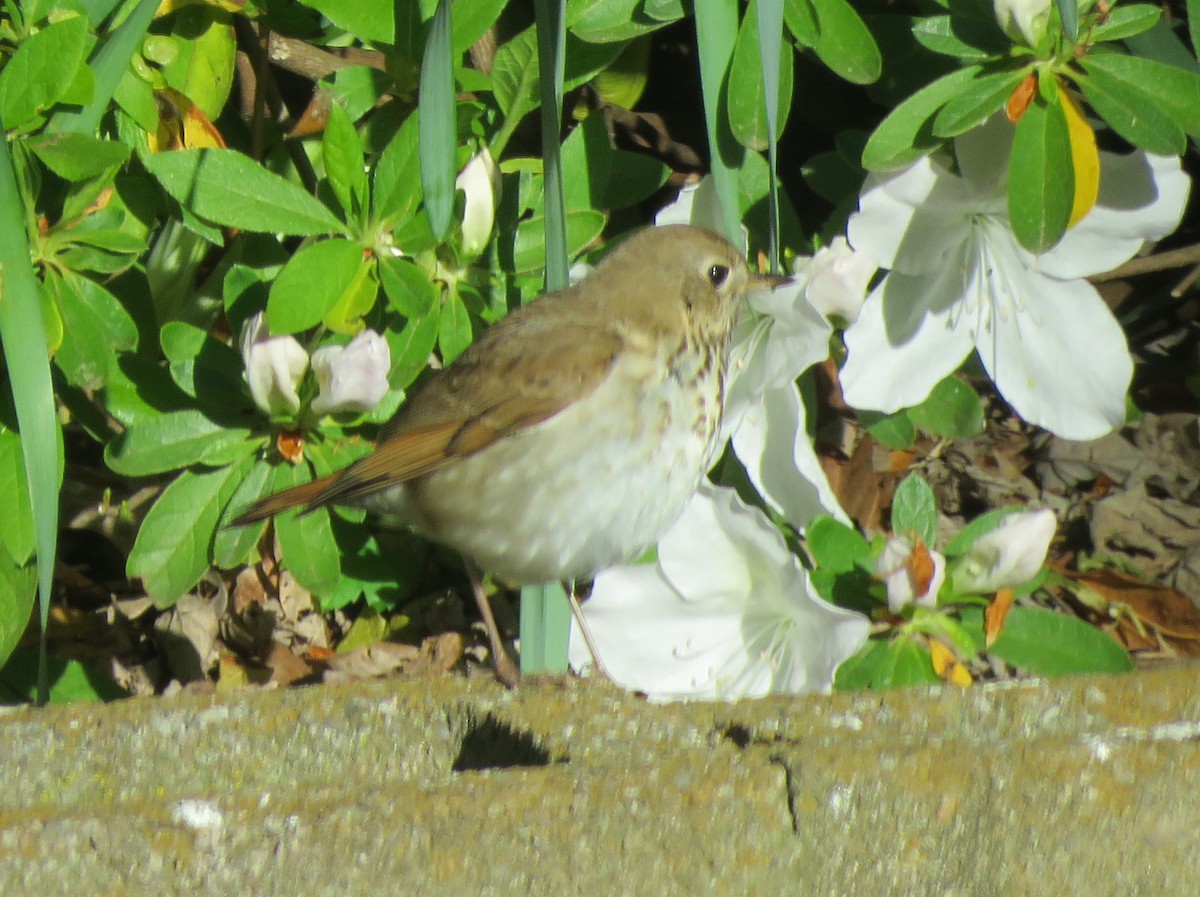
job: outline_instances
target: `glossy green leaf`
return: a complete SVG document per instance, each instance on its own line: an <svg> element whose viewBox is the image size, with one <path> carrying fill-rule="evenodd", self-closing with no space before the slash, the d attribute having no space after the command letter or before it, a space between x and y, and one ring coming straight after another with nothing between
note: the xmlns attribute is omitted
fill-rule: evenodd
<svg viewBox="0 0 1200 897"><path fill-rule="evenodd" d="M334 238L305 246L289 260L270 287L266 313L270 332L275 335L300 332L316 325L333 309L353 285L364 263L362 246L346 239Z"/></svg>
<svg viewBox="0 0 1200 897"><path fill-rule="evenodd" d="M226 106L233 83L236 45L232 18L228 12L214 5L187 5L177 11L171 21L172 33L178 36L174 43L177 51L173 59L160 69L168 85L191 100L201 112L211 120L215 120Z"/></svg>
<svg viewBox="0 0 1200 897"><path fill-rule="evenodd" d="M944 141L933 133L932 122L939 110L953 98L968 89L982 69L980 65L972 65L954 71L936 80L900 103L872 133L863 151L862 164L867 170L888 171L903 168L941 146Z"/></svg>
<svg viewBox="0 0 1200 897"><path fill-rule="evenodd" d="M1165 109L1160 107L1156 99L1148 96L1140 87L1128 84L1104 70L1085 69L1084 73L1076 75L1075 79L1085 98L1099 116L1119 135L1131 143L1149 152L1172 155L1182 154L1186 146L1186 137L1182 128Z"/></svg>
<svg viewBox="0 0 1200 897"><path fill-rule="evenodd" d="M1074 171L1067 123L1060 101L1049 105L1039 95L1029 106L1017 125L1009 163L1008 210L1013 231L1023 246L1033 252L1042 252L1056 245L1066 231L1074 198Z"/></svg>
<svg viewBox="0 0 1200 897"><path fill-rule="evenodd" d="M814 50L823 63L845 80L858 84L869 84L878 80L882 67L882 57L873 36L860 16L846 0L811 0L817 22L818 38Z"/></svg>
<svg viewBox="0 0 1200 897"><path fill-rule="evenodd" d="M460 355L472 342L472 331L470 317L462 298L456 291L450 290L441 305L438 335L438 344L443 361L448 364Z"/></svg>
<svg viewBox="0 0 1200 897"><path fill-rule="evenodd" d="M112 369L117 363L117 353L135 348L137 341L137 329L135 323L117 298L93 280L71 272L61 275L48 270L44 283L47 293L53 297L64 322L63 340L55 357L56 364L72 384L85 389L98 389L106 384Z"/></svg>
<svg viewBox="0 0 1200 897"><path fill-rule="evenodd" d="M753 0L748 7L737 36L728 84L728 111L730 125L734 135L744 146L757 151L766 150L770 144L767 123L766 91L757 21L758 0ZM790 111L793 80L793 55L789 52L779 54L778 81L778 102L775 114L778 127L782 128Z"/></svg>
<svg viewBox="0 0 1200 897"><path fill-rule="evenodd" d="M145 165L174 199L200 217L222 225L245 229L294 235L309 235L340 232L344 228L331 211L296 185L269 171L238 151L222 149L187 149L153 154L144 158Z"/></svg>
<svg viewBox="0 0 1200 897"><path fill-rule="evenodd" d="M336 589L340 573L340 562L338 548L331 529L329 509L321 508L309 513L288 512L275 517L275 530L280 545L282 561L299 583L319 597ZM306 465L285 464L277 466L272 491L276 491L311 480L311 473Z"/></svg>
<svg viewBox="0 0 1200 897"><path fill-rule="evenodd" d="M350 117L340 104L335 101L330 104L329 114L322 140L322 144L326 175L330 186L340 205L347 221L359 221L365 215L368 199L368 188L362 143Z"/></svg>
<svg viewBox="0 0 1200 897"><path fill-rule="evenodd" d="M50 170L69 181L80 181L97 176L124 163L129 157L129 148L122 143L74 133L42 134L28 140L27 145Z"/></svg>
<svg viewBox="0 0 1200 897"><path fill-rule="evenodd" d="M901 636L888 640L872 640L855 655L844 662L835 673L835 687L839 690L850 690L867 688L880 689L938 683L939 679L933 669L929 650L911 638Z"/></svg>
<svg viewBox="0 0 1200 897"><path fill-rule="evenodd" d="M423 270L407 259L392 257L380 257L377 269L379 279L389 303L396 311L408 318L417 318L429 314L437 301L438 291Z"/></svg>
<svg viewBox="0 0 1200 897"><path fill-rule="evenodd" d="M4 513L0 514L0 543L7 555L0 553L0 563L14 563L18 566L26 564L33 555L35 548L35 537L24 458L19 433L0 424L0 495L6 497ZM0 623L0 645L3 644L3 625ZM0 664L5 653L0 650Z"/></svg>
<svg viewBox="0 0 1200 897"><path fill-rule="evenodd" d="M993 18L968 13L920 17L913 20L912 33L919 44L932 51L968 62L979 62L1007 53L1012 44L1000 29Z"/></svg>
<svg viewBox="0 0 1200 897"><path fill-rule="evenodd" d="M960 377L952 375L938 382L924 402L908 410L909 419L918 427L935 436L951 439L965 439L979 434L984 427L983 405L978 393Z"/></svg>
<svg viewBox="0 0 1200 897"><path fill-rule="evenodd" d="M0 543L0 667L3 667L24 633L29 623L37 590L37 566L32 563L16 563L6 549L6 545ZM30 676L30 693L35 677ZM33 654L34 666L36 671L36 654Z"/></svg>
<svg viewBox="0 0 1200 897"><path fill-rule="evenodd" d="M228 527L228 522L242 510L254 501L267 495L274 482L274 466L262 457L257 457L231 496L221 515L219 525L214 537L213 556L215 565L224 569L234 568L250 560L266 526L265 521L238 527Z"/></svg>
<svg viewBox="0 0 1200 897"><path fill-rule="evenodd" d="M517 274L534 272L542 269L545 262L545 230L544 219L537 217L519 223L513 244L510 271ZM592 210L576 210L567 213L566 219L568 252L573 256L599 237L603 230L606 220L603 213Z"/></svg>
<svg viewBox="0 0 1200 897"><path fill-rule="evenodd" d="M859 564L868 560L870 556L870 547L866 540L857 530L830 517L822 516L812 521L805 529L804 534L807 545L817 567L836 573L850 572Z"/></svg>
<svg viewBox="0 0 1200 897"><path fill-rule="evenodd" d="M440 312L432 312L427 315L409 320L399 333L390 328L384 334L389 344L393 364L389 382L394 389L406 389L426 367L436 345L440 326Z"/></svg>
<svg viewBox="0 0 1200 897"><path fill-rule="evenodd" d="M872 437L885 447L895 450L904 450L912 446L917 434L915 427L906 410L885 414L860 409L856 414Z"/></svg>
<svg viewBox="0 0 1200 897"><path fill-rule="evenodd" d="M199 410L190 409L148 416L124 432L106 446L105 461L114 472L128 476L141 476L172 471L210 458L215 459L233 454L253 452L255 445L248 430L234 427L215 421Z"/></svg>
<svg viewBox="0 0 1200 897"><path fill-rule="evenodd" d="M336 25L363 40L392 43L396 35L395 0L303 0L304 4L320 12Z"/></svg>
<svg viewBox="0 0 1200 897"><path fill-rule="evenodd" d="M1134 668L1129 655L1111 636L1073 616L1038 607L1017 606L1010 610L1000 635L989 649L989 653L1032 675L1049 676L1101 672L1126 672ZM972 612L964 612L964 625Z"/></svg>
<svg viewBox="0 0 1200 897"><path fill-rule="evenodd" d="M408 117L389 142L375 164L373 175L373 216L376 221L385 223L394 228L398 228L410 220L421 202L420 164L418 146L418 117L414 114Z"/></svg>
<svg viewBox="0 0 1200 897"><path fill-rule="evenodd" d="M1139 57L1114 53L1093 53L1084 57L1080 64L1093 80L1099 78L1102 83L1119 84L1127 95L1141 94L1144 103L1154 106L1167 114L1176 125L1189 135L1200 136L1200 74L1156 61Z"/></svg>
<svg viewBox="0 0 1200 897"><path fill-rule="evenodd" d="M106 670L85 665L77 661L52 656L47 658L45 669L48 687L47 702L52 705L86 702L113 701L128 697L128 693L115 682ZM37 688L39 662L37 652L18 648L0 670L0 704L34 702Z"/></svg>
<svg viewBox="0 0 1200 897"><path fill-rule="evenodd" d="M0 71L0 117L7 128L17 128L27 124L38 113L51 107L61 99L71 86L77 71L83 64L95 38L89 33L87 18L77 15L47 26L22 42Z"/></svg>
<svg viewBox="0 0 1200 897"><path fill-rule="evenodd" d="M140 578L147 593L161 606L169 606L191 589L209 568L215 531L222 511L252 463L248 457L242 464L198 471L184 470L159 496L143 521L128 559L127 570L130 577Z"/></svg>
<svg viewBox="0 0 1200 897"><path fill-rule="evenodd" d="M936 137L948 139L970 131L1004 108L1006 101L1031 70L1032 65L1015 70L1006 68L999 70L983 69L975 79L943 106L934 117L932 131Z"/></svg>
<svg viewBox="0 0 1200 897"><path fill-rule="evenodd" d="M1145 3L1119 4L1111 9L1103 21L1093 27L1090 38L1096 42L1122 40L1139 34L1153 27L1162 18L1162 10L1158 7ZM1191 21L1191 14L1189 10L1189 26Z"/></svg>
<svg viewBox="0 0 1200 897"><path fill-rule="evenodd" d="M662 26L658 21L645 19L638 12L643 0L572 0L566 4L566 23L572 34L587 42L601 44L629 40Z"/></svg>
<svg viewBox="0 0 1200 897"><path fill-rule="evenodd" d="M917 474L911 472L898 486L893 497L891 511L891 528L894 533L905 537L918 539L927 546L932 547L936 545L937 531L937 509L935 496L929 484Z"/></svg>

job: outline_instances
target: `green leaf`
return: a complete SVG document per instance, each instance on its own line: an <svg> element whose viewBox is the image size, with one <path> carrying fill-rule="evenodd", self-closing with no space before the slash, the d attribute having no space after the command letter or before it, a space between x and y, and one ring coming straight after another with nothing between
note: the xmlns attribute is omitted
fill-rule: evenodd
<svg viewBox="0 0 1200 897"><path fill-rule="evenodd" d="M453 27L453 49L456 55L465 52L497 22L501 12L507 4L507 0L457 0L454 4Z"/></svg>
<svg viewBox="0 0 1200 897"><path fill-rule="evenodd" d="M1094 26L1091 32L1091 41L1096 42L1122 40L1139 34L1153 27L1162 18L1162 10L1158 7L1143 3L1119 5L1111 9L1104 21ZM1189 27L1193 15L1189 9Z"/></svg>
<svg viewBox="0 0 1200 897"><path fill-rule="evenodd" d="M0 495L8 497L0 519L0 564L6 563L24 565L32 556L35 549L35 538L23 452L19 433L0 425ZM3 625L0 621L0 646L3 646ZM4 600L0 598L0 614L4 609ZM0 650L0 664L7 653Z"/></svg>
<svg viewBox="0 0 1200 897"><path fill-rule="evenodd" d="M1081 59L1081 65L1094 81L1097 77L1104 83L1119 83L1128 95L1139 94L1145 103L1168 115L1177 126L1189 135L1200 136L1200 74L1153 60L1115 53L1092 53Z"/></svg>
<svg viewBox="0 0 1200 897"><path fill-rule="evenodd" d="M393 365L389 378L390 385L397 390L407 388L425 368L436 345L440 326L440 313L431 313L422 317L410 319L399 333L390 328L384 334L389 344Z"/></svg>
<svg viewBox="0 0 1200 897"><path fill-rule="evenodd" d="M543 217L536 217L522 222L518 226L512 248L511 266L505 268L513 273L522 274L540 271L545 265L545 225ZM606 220L603 213L592 210L575 210L567 213L566 222L568 252L572 257L599 237L603 230Z"/></svg>
<svg viewBox="0 0 1200 897"><path fill-rule="evenodd" d="M932 547L936 545L937 531L937 509L935 496L929 484L917 474L911 473L898 486L893 497L891 512L891 528L894 533L905 537L918 539L927 546Z"/></svg>
<svg viewBox="0 0 1200 897"><path fill-rule="evenodd" d="M1013 231L1023 246L1034 253L1043 252L1056 245L1066 231L1074 198L1074 172L1068 128L1061 101L1047 104L1039 93L1017 124L1009 163L1008 210Z"/></svg>
<svg viewBox="0 0 1200 897"><path fill-rule="evenodd" d="M1015 71L1007 68L999 70L984 68L965 89L947 102L934 117L932 130L935 136L946 139L965 133L980 125L1003 107L1011 94L1033 69L1031 64Z"/></svg>
<svg viewBox="0 0 1200 897"><path fill-rule="evenodd" d="M983 68L977 64L953 71L931 83L899 104L872 133L863 151L862 164L867 170L888 171L903 168L941 146L944 141L933 134L932 121L940 109L953 98L968 89Z"/></svg>
<svg viewBox="0 0 1200 897"><path fill-rule="evenodd" d="M912 445L917 435L915 426L905 410L887 414L860 409L856 414L872 437L885 447L896 451L905 450Z"/></svg>
<svg viewBox="0 0 1200 897"><path fill-rule="evenodd" d="M918 427L935 436L951 439L969 438L982 432L984 423L982 402L977 392L960 377L951 375L938 383L923 402L908 411L909 418Z"/></svg>
<svg viewBox="0 0 1200 897"><path fill-rule="evenodd" d="M383 256L379 258L378 271L379 279L389 303L396 311L408 318L416 318L425 316L433 309L438 297L438 291L425 273L411 261L401 258Z"/></svg>
<svg viewBox="0 0 1200 897"><path fill-rule="evenodd" d="M236 48L233 24L228 12L213 5L188 5L178 10L171 20L171 33L176 36L174 58L160 69L168 85L191 100L206 117L214 121L226 106L233 83Z"/></svg>
<svg viewBox="0 0 1200 897"><path fill-rule="evenodd" d="M1088 65L1083 72L1075 75L1076 82L1094 111L1119 135L1131 143L1147 151L1167 155L1178 155L1184 152L1187 141L1183 129L1164 108L1160 107L1157 100L1149 96L1137 86L1128 84L1103 69L1092 70Z"/></svg>
<svg viewBox="0 0 1200 897"><path fill-rule="evenodd" d="M432 231L439 243L445 239L451 226L455 191L457 123L453 73L454 62L451 47L451 0L439 0L427 40L421 70L417 115L419 121L418 138L422 189Z"/></svg>
<svg viewBox="0 0 1200 897"><path fill-rule="evenodd" d="M49 704L58 705L79 702L113 701L128 697L128 692L119 686L105 670L83 664L77 661L51 656L46 659L46 672L49 688L47 699ZM39 660L37 651L17 649L0 671L0 704L10 704L34 701L37 687Z"/></svg>
<svg viewBox="0 0 1200 897"><path fill-rule="evenodd" d="M879 640L871 641L855 655L844 662L835 674L835 687L840 690L849 690L866 688L881 689L926 684L935 684L939 681L932 667L932 662L928 649L918 642L906 636L899 636L889 641Z"/></svg>
<svg viewBox="0 0 1200 897"><path fill-rule="evenodd" d="M204 406L232 410L250 409L253 405L246 400L243 360L238 350L199 327L180 321L171 321L163 325L160 335L160 343L168 361L172 378L179 387L191 397L200 400Z"/></svg>
<svg viewBox="0 0 1200 897"><path fill-rule="evenodd" d="M984 61L1006 53L1011 46L1011 42L998 27L994 18L967 13L921 17L913 20L912 33L918 43L931 51L970 62Z"/></svg>
<svg viewBox="0 0 1200 897"><path fill-rule="evenodd" d="M117 361L117 353L133 349L137 343L137 327L117 298L92 280L69 271L61 275L48 270L44 283L45 290L53 297L64 322L63 341L54 359L70 383L86 390L104 387Z"/></svg>
<svg viewBox="0 0 1200 897"><path fill-rule="evenodd" d="M752 0L742 21L735 46L728 82L728 112L731 129L740 143L754 151L763 151L769 147L765 85L757 22L757 0ZM790 110L793 79L793 53L780 53L778 74L779 84L779 100L776 114L779 130L783 127Z"/></svg>
<svg viewBox="0 0 1200 897"><path fill-rule="evenodd" d="M104 140L82 134L70 133L42 134L29 139L26 144L51 171L68 181L84 181L124 164L129 155L129 147L116 141Z"/></svg>
<svg viewBox="0 0 1200 897"><path fill-rule="evenodd" d="M817 21L818 37L814 50L823 63L844 79L856 84L869 84L878 80L882 66L882 59L874 37L854 8L845 0L811 0Z"/></svg>
<svg viewBox="0 0 1200 897"><path fill-rule="evenodd" d="M869 560L871 552L869 544L857 530L830 517L823 516L815 519L805 528L805 539L817 567L836 573L844 573L853 570L860 564Z"/></svg>
<svg viewBox="0 0 1200 897"><path fill-rule="evenodd" d="M456 290L450 290L441 306L438 339L439 348L444 362L448 364L456 358L471 344L473 337L470 316L461 296Z"/></svg>
<svg viewBox="0 0 1200 897"><path fill-rule="evenodd" d="M1047 676L1100 672L1128 672L1134 667L1127 652L1108 635L1076 617L1037 607L1018 606L1011 608L1001 633L988 652L1032 675ZM963 613L963 624L982 611L971 609Z"/></svg>
<svg viewBox="0 0 1200 897"><path fill-rule="evenodd" d="M389 142L375 164L373 175L373 212L374 220L395 229L409 221L419 205L422 197L418 140L418 116L414 114L408 117Z"/></svg>
<svg viewBox="0 0 1200 897"><path fill-rule="evenodd" d="M228 522L238 513L254 501L268 494L269 488L274 482L274 465L258 456L236 488L222 512L219 527L215 534L213 548L214 563L220 568L231 569L249 561L266 526L266 521L239 527L228 527Z"/></svg>
<svg viewBox="0 0 1200 897"><path fill-rule="evenodd" d="M309 513L286 513L275 518L276 535L279 541L283 563L299 583L319 597L336 590L340 573L340 562L338 548L332 532L329 509L321 508ZM311 472L306 465L283 464L277 467L272 493L311 480Z"/></svg>
<svg viewBox="0 0 1200 897"><path fill-rule="evenodd" d="M151 154L144 159L145 166L171 196L196 215L222 225L250 230L296 235L309 235L341 232L344 228L331 211L296 185L269 171L238 151L223 149L185 149L177 151Z"/></svg>
<svg viewBox="0 0 1200 897"><path fill-rule="evenodd" d="M11 557L4 544L0 543L0 667L3 667L24 633L29 623L37 590L37 566L32 563L17 564Z"/></svg>
<svg viewBox="0 0 1200 897"><path fill-rule="evenodd" d="M364 166L363 146L352 120L340 103L335 101L330 104L329 114L322 140L326 174L331 188L343 210L347 221L359 221L364 216L368 200L368 186Z"/></svg>
<svg viewBox="0 0 1200 897"><path fill-rule="evenodd" d="M353 285L363 265L363 248L358 244L339 237L306 245L289 260L271 285L266 312L270 332L274 335L300 332L316 325L329 313Z"/></svg>
<svg viewBox="0 0 1200 897"><path fill-rule="evenodd" d="M247 458L241 464L200 471L184 470L160 495L143 521L128 559L127 570L130 577L141 578L147 593L161 606L169 606L191 589L209 568L215 531L221 512L244 477L254 459Z"/></svg>
<svg viewBox="0 0 1200 897"><path fill-rule="evenodd" d="M36 114L49 108L64 98L95 39L88 30L86 17L76 16L45 27L21 43L0 72L0 118L6 128L13 129L27 124Z"/></svg>
<svg viewBox="0 0 1200 897"><path fill-rule="evenodd" d="M320 12L336 25L362 40L373 41L389 44L396 39L395 0L303 0L304 4Z"/></svg>
<svg viewBox="0 0 1200 897"><path fill-rule="evenodd" d="M784 16L787 27L799 45L812 48L819 42L819 34L815 9L811 0L785 0L784 9Z"/></svg>
<svg viewBox="0 0 1200 897"><path fill-rule="evenodd" d="M189 409L147 416L108 444L105 450L105 461L114 472L129 476L140 476L176 470L195 463L215 463L219 460L253 451L257 443L250 440L250 430L225 425L213 420L200 410Z"/></svg>

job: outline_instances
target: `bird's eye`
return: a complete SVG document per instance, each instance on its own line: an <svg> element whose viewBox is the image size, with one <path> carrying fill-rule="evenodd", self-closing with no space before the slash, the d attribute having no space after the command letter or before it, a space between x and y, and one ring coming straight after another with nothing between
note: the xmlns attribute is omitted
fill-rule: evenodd
<svg viewBox="0 0 1200 897"><path fill-rule="evenodd" d="M719 288L725 283L731 270L727 266L716 264L711 266L708 272L708 278L710 282L714 287Z"/></svg>

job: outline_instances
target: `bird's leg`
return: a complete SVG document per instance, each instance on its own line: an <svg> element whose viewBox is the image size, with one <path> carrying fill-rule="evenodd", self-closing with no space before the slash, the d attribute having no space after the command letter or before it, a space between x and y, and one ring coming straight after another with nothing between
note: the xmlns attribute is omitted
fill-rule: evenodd
<svg viewBox="0 0 1200 897"><path fill-rule="evenodd" d="M509 688L514 688L520 680L520 671L506 650L491 607L489 598L484 591L482 571L469 559L464 558L464 563L471 582L472 590L486 630L489 642L495 674L498 680Z"/></svg>
<svg viewBox="0 0 1200 897"><path fill-rule="evenodd" d="M613 678L604 665L585 618L575 592L575 580L570 580L564 584L571 611L579 627L585 643L593 661L596 670L606 679L613 681Z"/></svg>

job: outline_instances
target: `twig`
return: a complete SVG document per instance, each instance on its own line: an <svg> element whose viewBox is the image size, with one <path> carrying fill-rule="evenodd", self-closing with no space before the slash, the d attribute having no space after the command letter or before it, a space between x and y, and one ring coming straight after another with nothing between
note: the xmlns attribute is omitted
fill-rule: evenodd
<svg viewBox="0 0 1200 897"><path fill-rule="evenodd" d="M1087 278L1094 283L1104 282L1200 264L1200 243L1185 247L1135 258L1109 271Z"/></svg>

